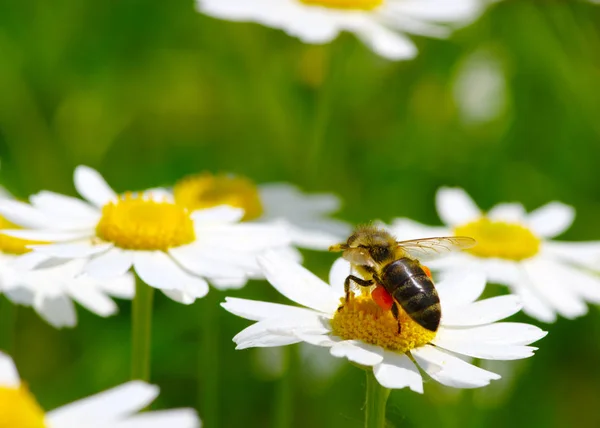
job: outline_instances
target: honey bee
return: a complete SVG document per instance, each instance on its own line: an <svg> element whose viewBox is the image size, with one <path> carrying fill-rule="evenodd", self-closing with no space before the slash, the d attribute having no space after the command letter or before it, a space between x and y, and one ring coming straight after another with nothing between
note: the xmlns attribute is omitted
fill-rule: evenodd
<svg viewBox="0 0 600 428"><path fill-rule="evenodd" d="M331 246L328 251L343 251L343 258L350 262L354 270L360 274L363 278L350 274L345 280L346 303L350 296L351 281L362 287L375 287L378 292L381 286L385 292L376 295L386 303L398 323L398 334L401 330L398 304L417 323L426 329L435 332L439 327L441 316L440 300L427 268L420 263L419 258L472 247L477 243L472 237L436 237L402 241L397 241L389 232L375 226L360 226L345 242Z"/></svg>

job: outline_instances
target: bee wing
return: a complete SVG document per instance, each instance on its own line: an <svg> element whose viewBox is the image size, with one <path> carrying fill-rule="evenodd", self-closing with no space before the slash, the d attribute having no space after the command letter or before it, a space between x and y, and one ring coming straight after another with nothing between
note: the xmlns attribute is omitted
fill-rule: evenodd
<svg viewBox="0 0 600 428"><path fill-rule="evenodd" d="M454 237L438 237L426 238L403 241L398 241L397 244L403 250L413 257L424 260L435 258L451 252L467 249L476 245L476 240L472 238L463 236L458 236Z"/></svg>

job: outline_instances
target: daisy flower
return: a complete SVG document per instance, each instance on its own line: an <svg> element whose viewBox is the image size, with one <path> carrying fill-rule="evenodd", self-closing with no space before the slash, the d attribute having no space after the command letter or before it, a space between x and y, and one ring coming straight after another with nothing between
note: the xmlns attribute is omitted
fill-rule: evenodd
<svg viewBox="0 0 600 428"><path fill-rule="evenodd" d="M222 305L229 312L257 322L233 337L238 349L279 346L302 342L328 348L332 356L344 358L363 366L371 367L378 382L385 388L409 388L418 393L423 393L423 379L419 367L433 379L445 385L458 388L474 388L484 386L501 376L472 365L457 355L494 360L511 360L531 357L535 348L526 346L545 336L545 332L534 326L520 323L496 322L518 312L521 306L516 296L501 296L475 302L484 289L485 281L482 275L457 273L445 278L437 285L442 311L442 320L437 332L427 331L400 310L401 333L398 333L398 323L389 310L383 310L371 297L369 293L352 295L348 303L344 303L344 280L350 271L350 265L343 259L336 261L330 271L330 286L301 266L271 251L259 259L267 279L281 294L305 307L300 307L228 297Z"/></svg>
<svg viewBox="0 0 600 428"><path fill-rule="evenodd" d="M33 307L39 315L56 328L75 326L77 321L73 300L100 316L106 317L115 314L118 310L117 306L109 296L131 299L134 294L134 280L130 274L121 275L115 278L98 280L84 275L79 275L82 266L80 261L74 261L64 264L50 266L34 271L20 270L14 265L19 256L32 252L27 246L42 243L35 241L25 240L0 234L0 289L12 302ZM0 216L0 229L7 228L15 228L15 225ZM7 194L3 197L10 201L11 196Z"/></svg>
<svg viewBox="0 0 600 428"><path fill-rule="evenodd" d="M425 226L408 219L396 219L392 224L392 231L398 239L405 239L452 235L463 235L475 238L478 244L471 249L436 260L429 264L430 268L438 270L469 269L481 271L489 282L507 285L513 293L521 298L524 313L545 322L555 322L557 314L570 319L583 315L587 312L586 301L600 304L600 278L590 271L598 271L600 259L600 242L561 242L550 239L562 234L572 224L575 214L574 208L558 202L551 202L528 214L520 203L500 203L486 213L482 212L464 190L457 188L441 188L436 195L437 212L446 226L442 227Z"/></svg>
<svg viewBox="0 0 600 428"><path fill-rule="evenodd" d="M189 304L208 293L208 279L214 286L240 287L257 271L256 254L266 249L290 244L285 231L274 225L238 224L245 212L241 209L225 206L191 211L168 200L165 192L160 190L117 195L96 171L88 167L80 166L75 169L74 180L76 189L85 200L44 191L30 197L31 204L8 200L0 200L0 213L10 221L28 229L2 230L7 236L43 242L37 245L28 245L33 251L20 257L18 262L21 267L32 268L76 259L83 260L82 272L92 278L104 279L118 277L133 268L142 281L152 287L162 290L167 296L181 303Z"/></svg>
<svg viewBox="0 0 600 428"><path fill-rule="evenodd" d="M294 246L316 250L324 250L350 233L351 227L345 222L327 217L332 213L339 211L340 201L336 196L329 194L304 194L297 187L283 183L271 183L257 186L250 180L244 177L228 174L213 175L207 172L182 179L173 187L173 196L175 201L191 210L211 207L224 204L244 209L244 221L282 225L287 231ZM294 252L290 249L286 249L290 253Z"/></svg>
<svg viewBox="0 0 600 428"><path fill-rule="evenodd" d="M24 383L20 379L14 363L10 357L0 352L0 426L9 428L153 428L168 426L174 428L200 428L200 422L194 410L190 409L182 409L137 413L151 403L158 395L159 391L158 387L139 381L130 382L93 396L72 403L46 413L42 409Z"/></svg>
<svg viewBox="0 0 600 428"><path fill-rule="evenodd" d="M255 22L282 30L306 43L319 44L331 42L342 31L352 32L376 53L391 60L409 59L414 57L417 52L415 45L402 33L409 33L434 37L448 37L451 29L447 24L461 25L474 19L481 13L482 2L478 0L278 0L197 0L197 10L208 15L227 20Z"/></svg>

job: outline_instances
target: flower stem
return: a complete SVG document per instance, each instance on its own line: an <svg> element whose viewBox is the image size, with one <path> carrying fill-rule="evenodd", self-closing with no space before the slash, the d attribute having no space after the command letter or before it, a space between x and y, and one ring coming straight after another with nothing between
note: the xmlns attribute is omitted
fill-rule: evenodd
<svg viewBox="0 0 600 428"><path fill-rule="evenodd" d="M384 428L386 420L385 416L386 404L391 390L381 386L375 377L372 370L366 370L366 392L365 415L365 428Z"/></svg>
<svg viewBox="0 0 600 428"><path fill-rule="evenodd" d="M14 358L15 338L16 319L17 311L17 306L7 299L6 296L0 294L0 349L13 356Z"/></svg>
<svg viewBox="0 0 600 428"><path fill-rule="evenodd" d="M151 332L152 310L154 289L146 284L136 275L136 293L132 305L132 363L131 378L135 380L149 381L150 377L150 354Z"/></svg>
<svg viewBox="0 0 600 428"><path fill-rule="evenodd" d="M294 386L293 357L293 353L298 350L288 346L281 348L284 368L285 367L280 379L278 379L275 388L274 411L274 422L273 426L276 428L291 428L293 420L293 401L294 397L293 390Z"/></svg>

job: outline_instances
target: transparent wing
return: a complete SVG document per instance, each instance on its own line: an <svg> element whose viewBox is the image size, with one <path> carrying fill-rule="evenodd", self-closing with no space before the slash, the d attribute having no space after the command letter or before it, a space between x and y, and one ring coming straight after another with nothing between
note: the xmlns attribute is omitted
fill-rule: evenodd
<svg viewBox="0 0 600 428"><path fill-rule="evenodd" d="M439 237L416 239L404 241L398 241L397 245L411 256L420 259L430 259L438 257L454 251L458 251L470 248L476 245L476 240L472 238L463 236L457 236L455 237Z"/></svg>

